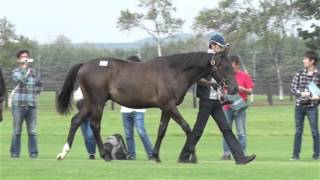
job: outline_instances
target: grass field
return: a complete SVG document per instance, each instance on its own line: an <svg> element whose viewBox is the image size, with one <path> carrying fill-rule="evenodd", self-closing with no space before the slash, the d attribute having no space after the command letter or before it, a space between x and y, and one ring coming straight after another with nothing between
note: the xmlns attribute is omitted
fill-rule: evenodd
<svg viewBox="0 0 320 180"><path fill-rule="evenodd" d="M10 159L9 154L12 126L12 117L10 111L5 111L4 120L0 125L0 179L28 179L32 180L83 179L127 179L140 179L144 180L153 179L195 180L210 179L264 180L281 179L303 179L307 180L320 179L320 161L312 161L312 142L309 125L305 122L305 130L303 139L301 161L289 161L292 149L294 129L293 112L293 105L269 106L251 106L248 112L247 126L248 136L248 152L257 154L257 159L248 165L240 166L235 165L233 161L225 161L219 160L222 154L221 135L212 119L208 123L203 136L197 148L199 164L177 164L177 159L185 139L184 134L177 124L171 121L165 138L163 142L160 155L163 163L157 164L147 160L140 139L136 138L137 150L137 161L119 161L105 162L99 158L93 161L88 159L81 134L78 132L71 152L65 160L57 161L55 157L65 143L71 116L66 117L58 115L54 110L53 93L44 93L39 97L38 122L39 158L34 160L28 158L26 129L24 124L22 143L22 153L20 159ZM102 123L102 134L104 138L114 133L123 133L119 110L117 105L116 110L111 112L107 106ZM146 115L146 127L153 143L155 140L161 111L157 109L149 109ZM191 126L195 121L197 110L184 105L180 110Z"/></svg>

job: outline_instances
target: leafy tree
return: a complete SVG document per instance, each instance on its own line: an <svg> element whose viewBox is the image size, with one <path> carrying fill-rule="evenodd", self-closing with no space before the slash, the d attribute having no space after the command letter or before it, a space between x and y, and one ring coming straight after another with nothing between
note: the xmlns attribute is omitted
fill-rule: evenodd
<svg viewBox="0 0 320 180"><path fill-rule="evenodd" d="M283 86L281 74L281 63L284 46L284 42L289 29L286 29L287 25L292 19L291 2L284 0L265 0L261 1L241 0L227 0L219 2L219 8L211 9L206 9L200 12L198 17L196 19L195 26L198 27L208 29L212 29L223 32L228 37L230 41L235 42L236 48L239 47L235 52L241 52L242 51L243 44L251 38L260 43L264 50L268 52L268 57L272 57L275 69L276 78L278 82L279 98L283 100ZM270 65L265 67L270 69Z"/></svg>
<svg viewBox="0 0 320 180"><path fill-rule="evenodd" d="M304 20L315 20L320 21L320 1L318 0L296 0L294 4L294 6L297 10L298 15ZM319 23L317 24L316 25L316 21L312 23L310 27L310 31L308 30L303 30L302 28L298 28L299 34L299 36L306 40L306 46L312 49L320 49L320 27Z"/></svg>
<svg viewBox="0 0 320 180"><path fill-rule="evenodd" d="M2 17L4 18L0 19L0 45L4 45L9 42L15 40L17 36L15 32L15 26L10 22L9 21L6 17Z"/></svg>
<svg viewBox="0 0 320 180"><path fill-rule="evenodd" d="M16 54L19 50L24 49L29 49L30 53L34 58L37 54L37 43L33 41L26 37L17 35L15 32L15 25L14 25L5 17L1 19L0 20L0 63L2 67L4 76L5 76L5 80L8 85L8 87L10 90L12 81L11 80L11 73L12 69L16 66Z"/></svg>
<svg viewBox="0 0 320 180"><path fill-rule="evenodd" d="M120 12L120 16L118 19L117 26L120 30L125 31L129 31L136 28L143 30L149 34L155 41L157 45L158 52L158 56L162 56L161 45L164 39L170 37L175 33L180 30L184 22L182 19L173 17L172 13L176 11L176 9L171 2L171 0L139 0L138 6L141 10L138 12L131 12L127 9Z"/></svg>
<svg viewBox="0 0 320 180"><path fill-rule="evenodd" d="M157 56L156 45L148 43L146 43L139 49L139 53L141 57L142 62L143 61L147 61Z"/></svg>

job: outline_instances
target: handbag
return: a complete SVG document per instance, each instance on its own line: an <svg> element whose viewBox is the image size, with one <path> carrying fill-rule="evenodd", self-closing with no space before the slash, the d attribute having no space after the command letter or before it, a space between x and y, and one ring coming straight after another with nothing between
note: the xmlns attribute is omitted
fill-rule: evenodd
<svg viewBox="0 0 320 180"><path fill-rule="evenodd" d="M228 94L223 97L228 100L230 104L229 105L231 110L232 110L238 113L239 112L240 112L248 108L248 104L238 93L234 95L230 95Z"/></svg>

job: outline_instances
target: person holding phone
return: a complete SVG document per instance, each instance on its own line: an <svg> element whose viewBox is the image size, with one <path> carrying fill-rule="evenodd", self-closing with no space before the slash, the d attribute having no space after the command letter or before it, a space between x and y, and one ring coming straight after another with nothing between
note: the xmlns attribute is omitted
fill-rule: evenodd
<svg viewBox="0 0 320 180"><path fill-rule="evenodd" d="M40 81L37 77L36 71L30 67L30 63L34 60L29 58L30 54L28 50L22 50L17 53L17 58L18 67L12 71L12 79L16 85L14 89L12 100L13 129L11 146L10 151L12 158L20 158L21 142L21 136L23 121L25 121L27 129L28 135L29 158L38 158L37 133L37 113L36 96L39 92L39 88Z"/></svg>

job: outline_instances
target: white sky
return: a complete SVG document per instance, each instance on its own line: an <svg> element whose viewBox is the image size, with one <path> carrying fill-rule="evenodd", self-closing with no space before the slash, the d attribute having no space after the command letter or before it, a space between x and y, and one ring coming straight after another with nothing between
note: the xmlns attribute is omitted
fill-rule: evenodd
<svg viewBox="0 0 320 180"><path fill-rule="evenodd" d="M62 34L71 39L72 42L132 42L149 36L142 31L136 30L132 32L127 32L119 31L116 27L117 18L120 16L120 10L127 9L134 11L139 0L0 0L0 18L7 17L9 21L15 25L17 34L26 36L41 43L52 42L58 35ZM205 8L211 8L217 6L219 0L173 0L173 5L177 7L176 15L186 21L183 27L183 32L194 32L191 28L194 18L199 12Z"/></svg>

